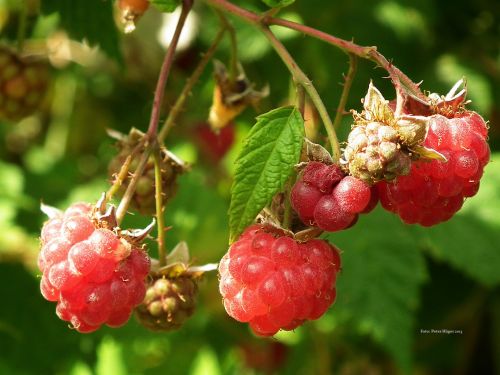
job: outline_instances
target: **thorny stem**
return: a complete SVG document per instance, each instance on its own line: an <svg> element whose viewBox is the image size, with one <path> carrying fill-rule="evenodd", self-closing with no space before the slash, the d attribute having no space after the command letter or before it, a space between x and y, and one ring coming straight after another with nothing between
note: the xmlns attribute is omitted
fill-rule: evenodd
<svg viewBox="0 0 500 375"><path fill-rule="evenodd" d="M177 117L180 113L193 87L199 79L209 61L211 60L226 30L225 26L219 31L214 40L199 62L192 74L187 80L183 89L170 111L168 116L159 133L158 137L160 144L162 143L173 126Z"/></svg>
<svg viewBox="0 0 500 375"><path fill-rule="evenodd" d="M109 189L106 194L106 199L107 201L111 200L114 195L119 189L127 177L130 167L132 160L134 159L144 146L145 139L141 139L141 140L134 149L130 152L115 178L112 185Z"/></svg>
<svg viewBox="0 0 500 375"><path fill-rule="evenodd" d="M382 54L378 52L376 47L372 46L361 46L349 41L344 40L308 26L279 18L269 17L262 17L257 14L233 4L226 0L204 0L211 5L226 12L243 19L250 23L257 25L261 24L270 25L276 25L295 30L315 38L322 40L339 48L348 53L350 53L361 58L371 60L386 70L390 75L391 79L396 86L400 84L417 97L426 101L425 95L420 90L418 86L412 80L385 58Z"/></svg>
<svg viewBox="0 0 500 375"><path fill-rule="evenodd" d="M178 42L186 19L193 4L193 0L184 0L182 3L182 8L176 28L163 62L161 69L154 96L153 106L149 125L147 134L150 138L156 136L158 125L165 87L169 74Z"/></svg>
<svg viewBox="0 0 500 375"><path fill-rule="evenodd" d="M340 158L340 146L329 115L323 102L317 91L310 80L300 68L281 42L276 37L267 26L261 26L260 28L263 33L268 39L289 70L297 84L303 86L309 97L316 108L322 120L327 132L330 144L332 148L332 157L334 161L338 161Z"/></svg>
<svg viewBox="0 0 500 375"><path fill-rule="evenodd" d="M131 200L135 192L138 181L142 175L151 153L154 147L157 147L157 132L158 124L165 87L173 60L178 41L187 16L193 5L193 0L183 0L181 13L173 36L164 58L160 72L154 96L153 105L150 121L145 140L146 144L136 169L120 202L116 211L116 218L119 225L124 217L129 206Z"/></svg>
<svg viewBox="0 0 500 375"><path fill-rule="evenodd" d="M222 24L229 34L230 42L231 46L230 63L230 79L232 83L237 78L239 69L238 68L238 47L236 35L236 31L233 26L222 11L215 9L216 12Z"/></svg>
<svg viewBox="0 0 500 375"><path fill-rule="evenodd" d="M154 151L155 186L156 217L157 221L157 230L158 252L159 257L160 267L166 266L165 234L164 210L163 203L162 181L161 160L160 149L157 144Z"/></svg>
<svg viewBox="0 0 500 375"><path fill-rule="evenodd" d="M123 219L125 215L131 200L135 192L137 184L144 171L145 167L147 163L152 149L152 145L148 144L145 149L140 159L127 188L117 208L116 213L116 220L119 225Z"/></svg>
<svg viewBox="0 0 500 375"><path fill-rule="evenodd" d="M349 67L348 72L344 79L344 83L342 92L336 114L334 120L333 125L334 123L334 129L338 129L341 123L342 118L345 112L345 107L347 102L354 77L356 72L357 66L357 57L349 52Z"/></svg>

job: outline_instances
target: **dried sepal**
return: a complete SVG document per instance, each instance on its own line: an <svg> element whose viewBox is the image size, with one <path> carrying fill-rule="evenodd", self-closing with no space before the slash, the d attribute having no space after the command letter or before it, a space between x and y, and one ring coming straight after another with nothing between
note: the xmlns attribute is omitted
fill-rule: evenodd
<svg viewBox="0 0 500 375"><path fill-rule="evenodd" d="M267 86L260 90L254 90L254 84L248 80L241 64L238 64L238 75L233 79L222 62L214 60L214 75L216 83L214 89L212 106L211 106L208 120L213 130L215 130L223 128L249 105L255 105L263 98L269 95L269 87Z"/></svg>
<svg viewBox="0 0 500 375"><path fill-rule="evenodd" d="M373 121L380 122L386 124L391 124L394 122L395 118L394 112L391 108L388 101L384 98L380 91L374 86L372 81L370 81L369 87L364 99L363 102L364 111L362 115L366 121Z"/></svg>

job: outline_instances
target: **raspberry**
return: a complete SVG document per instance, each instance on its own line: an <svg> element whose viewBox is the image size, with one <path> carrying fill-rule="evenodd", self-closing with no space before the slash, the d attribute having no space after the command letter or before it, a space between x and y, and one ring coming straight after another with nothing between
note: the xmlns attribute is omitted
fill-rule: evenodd
<svg viewBox="0 0 500 375"><path fill-rule="evenodd" d="M145 215L153 215L156 211L154 163L153 157L150 157L147 163L144 171L137 184L136 189L131 202L131 207ZM166 149L162 148L161 153L162 157L161 161L163 202L165 203L174 196L177 190L177 176L186 170L185 164ZM120 150L119 154L110 161L108 172L111 178L115 178L128 157L136 147L145 135L137 129L132 129L128 136L124 136L119 141L117 145ZM118 192L119 195L123 195L128 187L132 175L137 168L138 158L134 158L131 163L129 170L129 175L123 182Z"/></svg>
<svg viewBox="0 0 500 375"><path fill-rule="evenodd" d="M194 129L193 136L200 150L202 159L208 159L211 163L216 164L221 161L233 145L235 138L234 124L229 124L216 132L212 130L207 123L200 124Z"/></svg>
<svg viewBox="0 0 500 375"><path fill-rule="evenodd" d="M149 0L117 0L118 8L120 12L120 19L124 27L124 32L129 33L136 29L135 28L137 22L146 11L149 6Z"/></svg>
<svg viewBox="0 0 500 375"><path fill-rule="evenodd" d="M49 72L47 64L33 59L20 56L4 47L0 47L0 117L12 121L17 121L35 112L40 106L48 89Z"/></svg>
<svg viewBox="0 0 500 375"><path fill-rule="evenodd" d="M291 330L301 325L306 321L316 319L323 315L335 299L335 285L336 275L340 268L339 250L324 240L314 239L300 244L285 234L265 225L257 224L249 227L231 247L221 260L219 266L220 281L219 288L227 314L241 322L249 322L250 327L257 335L272 336L281 329Z"/></svg>
<svg viewBox="0 0 500 375"><path fill-rule="evenodd" d="M197 283L193 278L187 275L183 275L173 278L163 277L153 280L147 289L143 303L136 308L136 314L141 324L147 328L154 331L168 331L180 328L189 317L194 313L196 305L196 298L198 290Z"/></svg>
<svg viewBox="0 0 500 375"><path fill-rule="evenodd" d="M328 165L313 161L308 163L291 190L291 204L305 225L314 225L324 230L333 232L345 229L354 224L359 213L370 210L377 204L377 195L372 194L373 190L363 181L352 176L345 176L338 165Z"/></svg>
<svg viewBox="0 0 500 375"><path fill-rule="evenodd" d="M448 160L417 161L413 163L411 173L407 176L398 177L394 182L385 182L378 184L379 193L382 204L385 209L398 214L405 223L410 224L418 223L423 226L431 226L450 219L461 207L465 198L474 196L477 192L484 167L488 163L490 154L488 145L486 141L487 128L483 119L474 112L465 111L459 113L456 117L448 118L438 114L430 117L430 125L424 145L441 153Z"/></svg>
<svg viewBox="0 0 500 375"><path fill-rule="evenodd" d="M56 312L61 319L70 322L75 329L82 333L95 331L103 324L114 327L124 325L129 318L133 308L141 302L145 293L145 278L149 272L149 258L144 251L136 247L110 230L94 216L91 205L84 203L76 203L65 211L48 220L42 228L41 241L42 246L38 261L39 267L43 274L40 287L42 295L47 300L57 302Z"/></svg>
<svg viewBox="0 0 500 375"><path fill-rule="evenodd" d="M348 137L348 142L344 152L344 158L348 165L349 173L353 176L371 184L380 180L391 180L400 175L404 175L409 173L411 162L410 156L400 147L401 139L399 133L395 128L380 122L360 122L353 128Z"/></svg>

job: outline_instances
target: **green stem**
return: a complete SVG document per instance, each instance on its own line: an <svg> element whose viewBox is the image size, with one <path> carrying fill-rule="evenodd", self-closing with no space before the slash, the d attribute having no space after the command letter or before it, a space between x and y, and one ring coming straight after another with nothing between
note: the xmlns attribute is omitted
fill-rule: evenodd
<svg viewBox="0 0 500 375"><path fill-rule="evenodd" d="M303 119L305 120L304 116L305 110L305 94L304 87L301 85L296 85L296 99L297 107Z"/></svg>
<svg viewBox="0 0 500 375"><path fill-rule="evenodd" d="M160 149L157 145L154 151L155 186L156 215L157 223L157 230L158 252L159 257L160 267L166 266L165 234L164 209L163 201L162 182L161 160Z"/></svg>
<svg viewBox="0 0 500 375"><path fill-rule="evenodd" d="M230 59L230 79L233 83L237 78L239 72L238 65L238 46L237 42L236 31L230 22L226 17L222 11L215 9L216 12L222 24L229 34L230 42L231 46Z"/></svg>
<svg viewBox="0 0 500 375"><path fill-rule="evenodd" d="M267 26L260 26L260 28L289 70L297 84L302 86L307 93L318 112L322 120L328 135L329 140L332 150L332 157L334 161L338 161L340 158L340 146L332 122L324 104L316 89L310 80L299 67L293 58L281 42L276 37Z"/></svg>
<svg viewBox="0 0 500 375"><path fill-rule="evenodd" d="M118 206L116 211L116 215L117 223L120 224L124 217L132 199L135 193L136 187L140 177L141 177L147 164L150 155L152 150L152 144L148 144L142 154L140 159L127 188Z"/></svg>
<svg viewBox="0 0 500 375"><path fill-rule="evenodd" d="M20 7L19 21L17 33L17 49L19 53L23 51L24 43L26 34L27 20L27 14L28 12L27 7L26 0L21 0L20 3L21 9Z"/></svg>
<svg viewBox="0 0 500 375"><path fill-rule="evenodd" d="M174 125L175 121L180 113L192 89L200 77L209 61L211 60L226 30L225 27L219 31L211 45L199 62L192 74L187 80L183 89L170 111L168 116L159 133L158 137L160 144L162 143Z"/></svg>
<svg viewBox="0 0 500 375"><path fill-rule="evenodd" d="M122 166L111 186L108 190L106 194L106 199L107 201L111 200L114 195L119 189L122 185L126 178L127 178L131 163L134 159L140 152L142 148L144 148L145 139L143 138L137 145L130 153L127 157Z"/></svg>
<svg viewBox="0 0 500 375"><path fill-rule="evenodd" d="M165 87L173 61L174 56L181 32L185 23L186 19L193 4L193 0L183 0L181 13L179 17L173 37L165 55L162 65L154 96L153 105L150 121L147 133L150 138L155 137L157 133L158 124L160 115L162 101L163 101Z"/></svg>
<svg viewBox="0 0 500 375"><path fill-rule="evenodd" d="M349 56L349 67L347 75L345 76L343 88L336 114L334 120L333 125L334 123L334 129L338 129L341 123L343 116L345 112L345 108L348 98L349 94L356 71L357 67L357 57L350 53Z"/></svg>

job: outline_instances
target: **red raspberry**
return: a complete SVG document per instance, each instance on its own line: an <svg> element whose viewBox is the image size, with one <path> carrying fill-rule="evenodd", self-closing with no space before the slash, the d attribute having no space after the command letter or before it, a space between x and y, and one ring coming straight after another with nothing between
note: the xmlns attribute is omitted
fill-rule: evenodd
<svg viewBox="0 0 500 375"><path fill-rule="evenodd" d="M377 203L377 195L372 195L372 190L368 184L357 178L350 176L345 176L338 165L328 165L315 161L309 162L291 191L291 205L306 225L314 225L324 230L333 232L346 229L355 223L359 213L369 212Z"/></svg>
<svg viewBox="0 0 500 375"><path fill-rule="evenodd" d="M197 125L193 132L193 137L200 149L201 157L208 160L211 164L216 164L220 162L231 148L235 139L235 133L234 124L230 124L219 130L217 132L211 129L207 123L202 123Z"/></svg>
<svg viewBox="0 0 500 375"><path fill-rule="evenodd" d="M91 205L84 203L76 203L66 210L47 221L42 228L41 237L42 246L38 261L39 267L43 274L41 282L41 293L47 300L57 302L56 314L63 320L70 322L76 330L83 333L95 331L103 324L113 327L121 326L127 322L134 307L143 301L145 290L145 279L149 272L150 261L146 253L120 237L111 230L99 227L99 221L93 218Z"/></svg>
<svg viewBox="0 0 500 375"><path fill-rule="evenodd" d="M219 289L224 301L224 305L228 314L240 322L248 322L255 333L264 336L272 336L281 329L291 330L301 325L306 321L316 319L323 315L335 299L335 286L336 276L340 269L339 250L324 240L314 239L301 244L284 234L263 225L258 224L250 226L231 247L221 260L219 266L220 280Z"/></svg>
<svg viewBox="0 0 500 375"><path fill-rule="evenodd" d="M418 161L413 163L410 175L398 177L394 182L383 182L378 184L381 203L385 209L398 214L405 223L410 224L417 223L424 226L431 226L450 219L461 207L465 198L474 196L478 190L484 167L489 162L490 152L486 141L487 133L487 126L483 119L475 112L465 111L452 118L447 118L441 115L431 115L429 129L424 145L441 153L447 158L446 162L437 160L427 161Z"/></svg>

